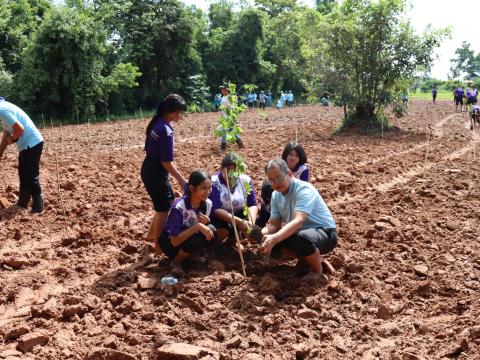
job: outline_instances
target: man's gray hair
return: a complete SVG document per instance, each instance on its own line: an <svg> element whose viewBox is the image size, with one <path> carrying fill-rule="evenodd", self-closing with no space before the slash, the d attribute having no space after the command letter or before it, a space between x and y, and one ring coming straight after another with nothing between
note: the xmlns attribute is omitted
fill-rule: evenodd
<svg viewBox="0 0 480 360"><path fill-rule="evenodd" d="M276 167L277 168L278 168L283 175L287 175L289 171L290 171L286 162L286 161L280 158L276 158L267 162L265 166L265 173L272 168Z"/></svg>

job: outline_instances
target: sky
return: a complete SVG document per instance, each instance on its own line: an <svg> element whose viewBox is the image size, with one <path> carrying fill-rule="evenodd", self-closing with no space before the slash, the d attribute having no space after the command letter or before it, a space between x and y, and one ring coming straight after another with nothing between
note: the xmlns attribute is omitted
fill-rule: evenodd
<svg viewBox="0 0 480 360"><path fill-rule="evenodd" d="M421 34L428 24L431 24L433 28L437 29L451 26L451 38L444 41L436 53L438 57L434 62L431 72L431 76L438 79L446 80L450 69L450 61L454 56L455 50L461 45L462 41L468 41L471 45L471 49L478 53L480 52L480 39L476 18L470 14L480 14L480 0L408 0L412 7L409 14L413 28ZM209 4L209 0L183 0L183 2L189 5L194 5L207 11ZM315 0L304 0L303 3L310 6L314 6Z"/></svg>

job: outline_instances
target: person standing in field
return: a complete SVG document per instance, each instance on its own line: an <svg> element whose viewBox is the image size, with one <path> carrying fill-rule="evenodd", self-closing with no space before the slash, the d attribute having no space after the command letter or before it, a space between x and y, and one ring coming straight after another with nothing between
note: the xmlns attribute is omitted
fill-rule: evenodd
<svg viewBox="0 0 480 360"><path fill-rule="evenodd" d="M177 181L181 189L185 188L186 182L185 178L180 174L174 164L174 132L171 123L180 121L186 108L186 102L180 95L174 94L170 94L161 101L158 106L155 114L148 125L146 131L146 135L145 148L146 156L141 168L141 178L148 193L152 200L155 213L146 239L152 241L157 245L157 241L164 228L165 221L174 198L174 194L169 181L169 174L173 176Z"/></svg>
<svg viewBox="0 0 480 360"><path fill-rule="evenodd" d="M233 104L230 102L229 97L230 92L226 86L220 86L220 90L222 94L221 107L222 116L226 119L227 115L225 111L222 107L227 108L232 108ZM221 150L225 150L227 147L226 134L224 134L221 138ZM240 149L244 147L243 141L237 133L236 136L236 143ZM222 129L224 132L228 130L226 129ZM247 95L250 97L251 94Z"/></svg>
<svg viewBox="0 0 480 360"><path fill-rule="evenodd" d="M460 104L461 109L459 110L463 111L463 100L465 96L465 93L463 88L462 87L458 87L454 90L454 94L455 110L456 113L458 111L458 107Z"/></svg>
<svg viewBox="0 0 480 360"><path fill-rule="evenodd" d="M288 106L293 106L294 96L291 90L290 90L287 95Z"/></svg>
<svg viewBox="0 0 480 360"><path fill-rule="evenodd" d="M431 90L433 102L434 104L436 101L437 94L438 92L436 88L437 87L433 87L432 92Z"/></svg>
<svg viewBox="0 0 480 360"><path fill-rule="evenodd" d="M32 198L32 213L41 213L44 209L44 200L40 182L40 161L43 149L43 137L30 118L22 109L0 97L0 120L3 130L3 136L0 145L0 160L5 150L9 145L16 144L19 151L18 170L20 186L19 187L19 197L16 205L23 208L27 208Z"/></svg>
<svg viewBox="0 0 480 360"><path fill-rule="evenodd" d="M265 91L261 91L259 97L259 108L261 109L265 109L266 101L266 96L264 92Z"/></svg>

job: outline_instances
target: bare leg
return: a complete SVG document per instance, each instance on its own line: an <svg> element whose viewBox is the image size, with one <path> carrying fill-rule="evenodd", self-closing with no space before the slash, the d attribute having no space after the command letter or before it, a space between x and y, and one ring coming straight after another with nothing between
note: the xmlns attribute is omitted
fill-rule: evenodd
<svg viewBox="0 0 480 360"><path fill-rule="evenodd" d="M167 210L166 212L156 212L152 220L147 237L146 239L153 242L156 242L163 230L166 219L168 215L168 214Z"/></svg>
<svg viewBox="0 0 480 360"><path fill-rule="evenodd" d="M316 249L316 250L313 254L306 257L304 259L308 264L310 267L311 272L321 274L322 272L321 258L320 253L318 249Z"/></svg>
<svg viewBox="0 0 480 360"><path fill-rule="evenodd" d="M227 238L229 234L228 230L223 228L218 228L220 229L217 229L216 237L217 241L222 242Z"/></svg>

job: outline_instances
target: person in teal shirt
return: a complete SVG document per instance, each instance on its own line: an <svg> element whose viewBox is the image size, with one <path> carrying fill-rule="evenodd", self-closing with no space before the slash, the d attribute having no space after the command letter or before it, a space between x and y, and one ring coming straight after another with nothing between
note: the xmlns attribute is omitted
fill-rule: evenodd
<svg viewBox="0 0 480 360"><path fill-rule="evenodd" d="M0 120L3 130L3 136L0 145L0 160L7 146L16 143L19 153L18 171L20 184L19 198L16 204L21 207L26 208L32 198L32 213L41 213L44 208L44 201L39 177L40 169L40 160L43 148L43 138L31 119L22 109L0 97Z"/></svg>
<svg viewBox="0 0 480 360"><path fill-rule="evenodd" d="M307 263L310 271L304 278L309 279L323 279L322 262L321 255L328 253L337 246L336 224L324 200L312 184L294 178L292 173L284 159L273 159L266 164L265 171L273 190L270 206L271 206L270 219L266 226L262 229L263 243L258 252L267 255L271 252L279 251L286 255L294 256ZM330 266L326 261L324 265Z"/></svg>

